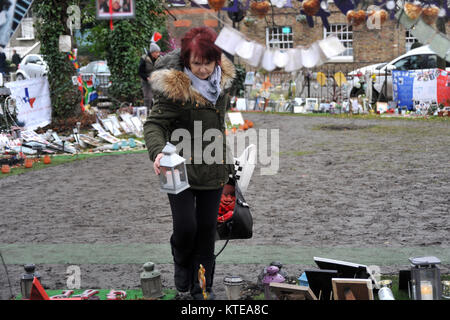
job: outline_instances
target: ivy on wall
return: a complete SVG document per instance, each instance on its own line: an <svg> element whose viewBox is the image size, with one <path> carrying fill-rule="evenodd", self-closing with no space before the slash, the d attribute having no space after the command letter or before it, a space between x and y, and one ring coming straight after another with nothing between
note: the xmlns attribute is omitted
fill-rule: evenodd
<svg viewBox="0 0 450 320"><path fill-rule="evenodd" d="M144 48L149 48L151 37L155 31L160 31L164 29L166 16L165 16L161 1L153 0L141 0L135 2L135 18L131 19L113 20L113 30L110 30L109 21L96 21L90 30L87 39L96 55L106 60L111 73L111 79L112 84L109 89L109 93L118 100L131 102L136 105L137 101L142 100L142 96L141 83L138 74L138 67L140 58L144 52Z"/></svg>
<svg viewBox="0 0 450 320"><path fill-rule="evenodd" d="M144 48L148 48L153 31L161 31L165 24L165 16L161 2L156 0L142 0L134 2L136 15L134 19L113 20L114 29L110 30L108 21L95 19L95 1L73 0L64 1L58 0L35 0L33 10L37 18L36 29L37 37L41 44L40 51L49 66L48 76L50 87L53 114L53 118L63 118L77 115L80 111L79 107L81 96L77 87L73 85L71 78L75 73L73 66L69 60L66 53L59 52L59 36L71 34L67 24L67 8L71 5L77 5L81 8L82 22L86 22L93 26L87 40L91 42L92 49L101 57L107 60L111 73L112 86L109 90L110 94L120 101L128 101L134 103L142 97L141 86L137 71L140 57L144 52Z"/></svg>
<svg viewBox="0 0 450 320"><path fill-rule="evenodd" d="M37 37L41 44L40 52L43 56L49 67L48 76L52 106L52 116L55 118L61 118L71 116L80 112L79 104L81 97L76 86L73 85L71 78L75 73L74 69L68 58L66 53L59 52L59 36L71 34L66 24L67 14L67 7L73 4L78 4L78 1L40 0L35 0L33 9L34 13L37 17L37 21L35 25L37 32Z"/></svg>

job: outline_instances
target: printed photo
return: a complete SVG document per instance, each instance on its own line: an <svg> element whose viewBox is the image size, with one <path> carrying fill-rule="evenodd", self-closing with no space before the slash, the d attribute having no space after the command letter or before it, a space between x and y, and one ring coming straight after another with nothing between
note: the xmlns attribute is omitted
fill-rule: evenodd
<svg viewBox="0 0 450 320"><path fill-rule="evenodd" d="M135 5L134 0L97 0L97 19L111 19L131 18L135 16Z"/></svg>

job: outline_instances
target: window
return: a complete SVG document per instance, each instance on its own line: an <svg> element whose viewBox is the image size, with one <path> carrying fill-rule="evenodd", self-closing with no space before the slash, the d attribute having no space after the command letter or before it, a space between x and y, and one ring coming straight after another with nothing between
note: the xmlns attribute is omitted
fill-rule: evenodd
<svg viewBox="0 0 450 320"><path fill-rule="evenodd" d="M343 53L338 56L331 58L330 61L337 62L353 62L353 37L352 26L345 24L330 24L329 28L324 28L324 38L326 38L333 35L337 36L346 49Z"/></svg>
<svg viewBox="0 0 450 320"><path fill-rule="evenodd" d="M428 55L413 55L400 60L393 64L396 68L396 70L414 70L430 68L433 64L433 58L434 60L434 66L436 63L436 56Z"/></svg>
<svg viewBox="0 0 450 320"><path fill-rule="evenodd" d="M293 31L291 26L287 26L274 27L266 28L266 42L267 46L271 48L275 48L286 49L294 47L293 38Z"/></svg>
<svg viewBox="0 0 450 320"><path fill-rule="evenodd" d="M405 48L407 53L410 49L411 51L411 47L414 43L418 42L418 39L414 37L410 31L411 30L406 30L405 35Z"/></svg>
<svg viewBox="0 0 450 320"><path fill-rule="evenodd" d="M184 0L167 0L166 2L170 4L171 7L175 7L186 6L186 4ZM195 1L200 4L201 1Z"/></svg>
<svg viewBox="0 0 450 320"><path fill-rule="evenodd" d="M20 24L20 32L21 30L20 37L17 39L26 40L30 40L34 39L34 31L32 14L31 10L28 10L27 14L24 16Z"/></svg>
<svg viewBox="0 0 450 320"><path fill-rule="evenodd" d="M37 56L33 55L29 55L26 62L28 64L36 64L40 62L42 60Z"/></svg>

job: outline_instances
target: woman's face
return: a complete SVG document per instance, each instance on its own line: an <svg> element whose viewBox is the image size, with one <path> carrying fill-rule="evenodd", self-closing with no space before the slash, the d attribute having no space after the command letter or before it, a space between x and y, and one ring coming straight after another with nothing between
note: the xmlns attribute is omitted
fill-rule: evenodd
<svg viewBox="0 0 450 320"><path fill-rule="evenodd" d="M214 71L216 65L215 61L206 61L192 55L191 55L189 63L190 65L191 72L197 77L203 80L206 80Z"/></svg>

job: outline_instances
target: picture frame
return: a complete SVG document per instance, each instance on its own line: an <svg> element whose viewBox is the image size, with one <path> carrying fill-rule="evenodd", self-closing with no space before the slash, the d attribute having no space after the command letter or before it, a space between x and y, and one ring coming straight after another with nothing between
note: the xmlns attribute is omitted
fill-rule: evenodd
<svg viewBox="0 0 450 320"><path fill-rule="evenodd" d="M332 278L332 282L333 294L334 300L374 300L374 297L372 287L372 283L370 279L346 278Z"/></svg>
<svg viewBox="0 0 450 320"><path fill-rule="evenodd" d="M309 287L289 284L283 283L279 283L271 282L269 285L270 291L274 293L278 300L317 300L317 298L313 292Z"/></svg>
<svg viewBox="0 0 450 320"><path fill-rule="evenodd" d="M370 273L368 272L367 265L360 264L346 261L332 259L320 257L312 257L318 267L323 270L334 270L338 271L338 277L343 278L370 278Z"/></svg>
<svg viewBox="0 0 450 320"><path fill-rule="evenodd" d="M321 269L317 270L310 269L306 269L305 272L308 283L309 286L319 300L332 300L332 283L331 279L338 277L338 271L336 270Z"/></svg>
<svg viewBox="0 0 450 320"><path fill-rule="evenodd" d="M306 98L305 105L306 111L316 111L317 108L318 110L318 98Z"/></svg>
<svg viewBox="0 0 450 320"><path fill-rule="evenodd" d="M120 19L135 18L135 0L96 0L96 15L97 19L107 19L105 20L114 19ZM110 7L109 9L110 2L112 5L112 13L110 13Z"/></svg>

